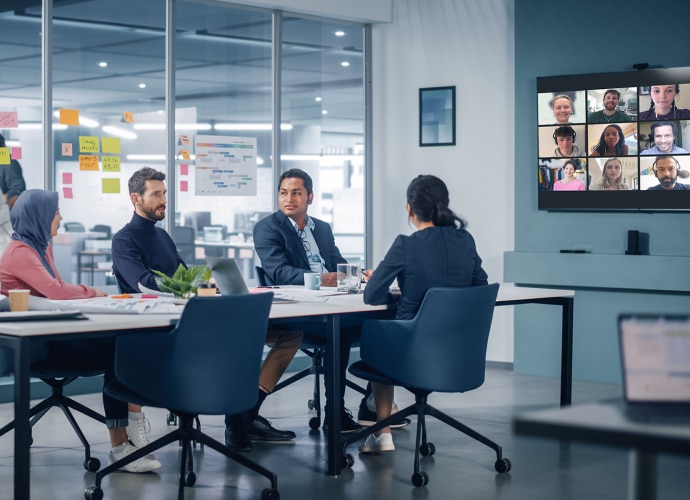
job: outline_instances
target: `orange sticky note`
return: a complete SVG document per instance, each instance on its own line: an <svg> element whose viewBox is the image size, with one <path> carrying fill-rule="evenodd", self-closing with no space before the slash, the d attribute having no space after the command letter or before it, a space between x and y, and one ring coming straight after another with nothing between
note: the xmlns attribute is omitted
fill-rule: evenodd
<svg viewBox="0 0 690 500"><path fill-rule="evenodd" d="M133 113L125 111L123 114L121 121L125 122L126 123L134 123Z"/></svg>
<svg viewBox="0 0 690 500"><path fill-rule="evenodd" d="M20 147L12 147L11 150L11 158L17 160L22 159L22 148Z"/></svg>
<svg viewBox="0 0 690 500"><path fill-rule="evenodd" d="M180 192L188 192L188 181L180 181Z"/></svg>
<svg viewBox="0 0 690 500"><path fill-rule="evenodd" d="M188 160L190 159L190 155L188 151L186 150L180 150L179 153L183 159Z"/></svg>
<svg viewBox="0 0 690 500"><path fill-rule="evenodd" d="M65 156L72 156L72 144L70 143L62 143L62 155Z"/></svg>
<svg viewBox="0 0 690 500"><path fill-rule="evenodd" d="M79 110L61 108L59 111L59 123L67 125L79 125Z"/></svg>
<svg viewBox="0 0 690 500"><path fill-rule="evenodd" d="M71 187L64 187L63 190L63 198L66 199L73 199L73 191Z"/></svg>
<svg viewBox="0 0 690 500"><path fill-rule="evenodd" d="M98 156L94 155L79 155L79 163L81 171L99 171L98 160Z"/></svg>

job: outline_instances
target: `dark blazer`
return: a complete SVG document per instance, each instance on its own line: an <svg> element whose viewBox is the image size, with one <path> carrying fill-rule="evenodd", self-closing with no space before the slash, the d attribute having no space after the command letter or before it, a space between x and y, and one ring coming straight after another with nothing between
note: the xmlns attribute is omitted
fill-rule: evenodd
<svg viewBox="0 0 690 500"><path fill-rule="evenodd" d="M481 265L482 261L477 253L474 241L470 233L449 224L448 226L432 227L415 232L409 236L399 235L367 284L364 294L364 302L368 304L385 304L399 299L396 319L410 319L414 317L427 290L433 287L461 287L488 284L488 277ZM390 294L389 287L396 278L400 289L400 297Z"/></svg>
<svg viewBox="0 0 690 500"><path fill-rule="evenodd" d="M277 211L256 223L253 232L254 246L266 274L267 284L272 285L304 285L303 275L311 269L301 240L293 226L291 220L279 211ZM347 263L335 245L333 233L329 224L316 218L311 217L315 224L312 232L321 256L324 260L326 269L330 272L335 272L338 263Z"/></svg>

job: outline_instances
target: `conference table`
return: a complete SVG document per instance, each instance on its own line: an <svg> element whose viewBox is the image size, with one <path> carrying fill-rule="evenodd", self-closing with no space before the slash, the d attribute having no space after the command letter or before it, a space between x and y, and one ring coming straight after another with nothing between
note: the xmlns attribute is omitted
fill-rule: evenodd
<svg viewBox="0 0 690 500"><path fill-rule="evenodd" d="M30 398L30 363L32 346L51 340L67 340L111 336L139 331L166 331L172 329L180 314L86 314L87 320L31 321L0 321L0 346L13 350L14 368L14 415L15 419L14 498L24 500L30 498L30 456L31 434L29 420ZM298 300L292 303L274 303L270 312L270 324L283 326L306 320L321 323L326 340L326 365L329 375L326 379L330 393L335 394L340 386L340 323L386 316L387 306L372 306L364 304L361 294L350 295L335 293L335 289L322 289L307 300ZM496 305L543 304L560 306L562 310L561 339L561 405L569 405L571 398L572 372L573 310L574 290L529 288L502 285L499 289ZM327 475L338 476L342 468L340 429L340 411L334 411L331 404L325 416L327 427ZM280 295L297 295L304 292L303 287L281 287L272 291Z"/></svg>
<svg viewBox="0 0 690 500"><path fill-rule="evenodd" d="M601 445L606 445L629 448L628 500L655 500L657 496L657 453L667 453L690 456L690 421L678 422L670 421L660 422L639 421L630 417L623 400L612 400L571 406L567 408L554 408L525 413L514 418L514 430L520 434L586 442Z"/></svg>

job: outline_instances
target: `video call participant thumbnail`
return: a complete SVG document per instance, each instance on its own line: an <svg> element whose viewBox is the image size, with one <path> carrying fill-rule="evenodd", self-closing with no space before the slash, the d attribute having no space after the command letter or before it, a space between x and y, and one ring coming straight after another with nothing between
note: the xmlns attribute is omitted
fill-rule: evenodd
<svg viewBox="0 0 690 500"><path fill-rule="evenodd" d="M602 101L603 106L602 110L594 112L588 114L588 123L597 123L628 122L632 121L628 115L616 109L620 99L620 91L613 89L609 89L605 91Z"/></svg>
<svg viewBox="0 0 690 500"><path fill-rule="evenodd" d="M647 188L647 190L690 190L690 185L678 182L678 178L681 173L681 167L677 159L672 156L658 156L653 163L652 168L653 172L659 183L660 184Z"/></svg>
<svg viewBox="0 0 690 500"><path fill-rule="evenodd" d="M674 154L689 153L686 150L675 145L675 139L678 133L678 128L675 122L667 121L660 121L652 123L650 133L650 138L654 145L650 148L642 151L640 155L655 155Z"/></svg>
<svg viewBox="0 0 690 500"><path fill-rule="evenodd" d="M690 110L678 108L676 103L680 90L679 84L672 84L670 85L655 85L650 87L649 93L651 100L649 110L641 112L638 117L638 121L654 121L667 120L690 119Z"/></svg>
<svg viewBox="0 0 690 500"><path fill-rule="evenodd" d="M554 157L574 157L583 156L583 154L575 143L576 137L576 132L573 127L565 125L567 126L561 126L556 129L553 134L553 138L556 145L554 152Z"/></svg>

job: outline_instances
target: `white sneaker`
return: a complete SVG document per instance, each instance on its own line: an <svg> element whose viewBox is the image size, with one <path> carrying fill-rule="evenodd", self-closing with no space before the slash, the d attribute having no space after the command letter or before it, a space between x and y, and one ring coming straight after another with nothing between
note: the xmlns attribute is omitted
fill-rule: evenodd
<svg viewBox="0 0 690 500"><path fill-rule="evenodd" d="M130 441L136 448L141 448L150 443L150 423L142 411L137 419L129 419L126 429L127 434ZM156 459L152 453L145 456L151 460Z"/></svg>
<svg viewBox="0 0 690 500"><path fill-rule="evenodd" d="M366 402L367 406L367 407L370 411L376 413L376 406L373 394L373 392L368 395ZM392 415L398 412L398 406L396 402L394 401L392 405L391 414Z"/></svg>
<svg viewBox="0 0 690 500"><path fill-rule="evenodd" d="M145 457L142 457L120 468L119 470L128 472L137 473L149 472L155 470L160 469L162 465L159 461ZM136 447L129 443L125 443L113 449L112 449L109 455L108 466L136 451Z"/></svg>
<svg viewBox="0 0 690 500"><path fill-rule="evenodd" d="M383 433L378 437L374 434L370 434L365 441L359 448L359 453L379 453L393 451L395 450L392 435L391 433Z"/></svg>

